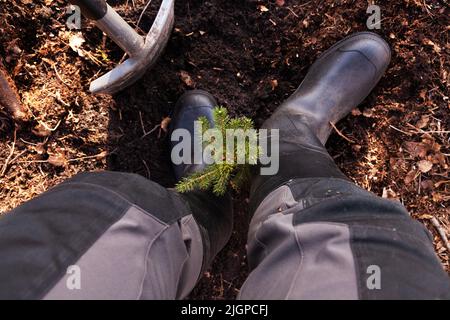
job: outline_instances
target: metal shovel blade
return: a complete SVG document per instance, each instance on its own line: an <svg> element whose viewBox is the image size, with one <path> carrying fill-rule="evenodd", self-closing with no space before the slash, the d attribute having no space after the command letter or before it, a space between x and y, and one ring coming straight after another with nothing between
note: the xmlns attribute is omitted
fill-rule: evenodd
<svg viewBox="0 0 450 320"><path fill-rule="evenodd" d="M125 61L106 74L95 80L90 85L90 92L97 94L102 93L109 94L113 94L136 82L149 68L153 66L165 48L170 37L174 22L174 0L163 0L155 20L143 43L138 42L133 44L133 50L128 50L127 45L122 47L131 56ZM125 25L121 28L119 20L113 26L114 19L109 19L107 26L100 20L96 22L98 27L110 36L112 35L110 28L120 29L115 33L120 37L126 27ZM126 34L122 34L123 39L112 39L119 44L120 40L124 42L129 42ZM112 8L114 15L118 16Z"/></svg>

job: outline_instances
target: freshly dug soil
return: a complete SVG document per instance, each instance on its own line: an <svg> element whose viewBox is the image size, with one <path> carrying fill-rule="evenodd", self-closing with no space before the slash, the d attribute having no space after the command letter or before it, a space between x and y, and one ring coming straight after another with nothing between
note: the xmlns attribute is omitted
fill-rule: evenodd
<svg viewBox="0 0 450 320"><path fill-rule="evenodd" d="M81 34L65 27L67 2L60 0L0 0L0 56L15 84L31 118L31 122L16 129L6 110L0 110L0 211L5 212L79 172L104 169L139 173L167 187L174 187L166 134L157 127L164 118L171 116L176 99L186 90L195 88L209 90L234 116L250 116L258 126L295 90L318 55L343 37L354 32L367 30L367 1L358 0L268 1L244 0L177 1L175 27L167 49L157 64L136 84L113 97L91 95L88 91L89 81L113 68L124 54L88 21L83 20ZM339 133L332 136L327 146L340 168L359 185L381 196L398 199L403 202L414 218L425 224L433 235L436 250L445 268L449 270L449 252L437 230L438 226L450 236L449 119L449 11L444 1L400 0L380 3L382 17L381 30L376 30L391 44L393 56L390 68L370 96L346 119L337 125ZM231 240L191 294L192 299L234 299L248 274L245 249L249 213L247 207L248 193L235 194L235 227ZM132 24L136 24L145 0L125 1L109 1ZM159 4L156 0L139 27L147 31ZM80 41L80 36L86 41L74 49L69 46ZM438 222L431 223L433 216Z"/></svg>

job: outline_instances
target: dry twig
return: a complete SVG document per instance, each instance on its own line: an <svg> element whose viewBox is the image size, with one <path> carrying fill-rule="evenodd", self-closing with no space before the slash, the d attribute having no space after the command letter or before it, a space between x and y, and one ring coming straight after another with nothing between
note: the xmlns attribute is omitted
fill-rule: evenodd
<svg viewBox="0 0 450 320"><path fill-rule="evenodd" d="M406 135L410 136L413 134L403 131L400 129L392 125L389 125L389 127L397 131Z"/></svg>
<svg viewBox="0 0 450 320"><path fill-rule="evenodd" d="M9 164L9 162L14 153L16 142L16 137L17 129L15 129L13 135L13 141L10 153L6 159L2 170L0 174L0 176L4 176L4 174L5 174Z"/></svg>
<svg viewBox="0 0 450 320"><path fill-rule="evenodd" d="M446 235L446 233L444 229L441 225L439 221L436 217L434 217L430 219L430 220L432 224L436 229L442 240L448 252L450 252L450 243Z"/></svg>
<svg viewBox="0 0 450 320"><path fill-rule="evenodd" d="M136 27L138 27L145 13L150 5L152 0L148 0L148 1L142 11L140 15L136 24Z"/></svg>
<svg viewBox="0 0 450 320"><path fill-rule="evenodd" d="M150 131L145 133L141 138L142 139L149 135L155 131L162 126L159 124L157 125L151 130Z"/></svg>
<svg viewBox="0 0 450 320"><path fill-rule="evenodd" d="M14 120L19 121L27 121L27 115L25 110L20 100L17 90L13 81L6 72L6 71L0 61L0 105L4 106L11 114Z"/></svg>
<svg viewBox="0 0 450 320"><path fill-rule="evenodd" d="M338 134L340 136L346 140L347 141L353 144L356 142L352 140L345 136L342 132L338 130L336 126L331 122L329 122L332 127Z"/></svg>

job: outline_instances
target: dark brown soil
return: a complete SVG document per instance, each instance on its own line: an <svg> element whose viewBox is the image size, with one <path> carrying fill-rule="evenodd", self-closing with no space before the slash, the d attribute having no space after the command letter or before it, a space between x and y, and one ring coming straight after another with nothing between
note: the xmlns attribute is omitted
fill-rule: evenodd
<svg viewBox="0 0 450 320"><path fill-rule="evenodd" d="M171 113L178 97L187 89L196 88L210 91L232 114L250 116L259 125L295 90L318 55L338 40L351 33L366 30L367 1L324 0L310 1L267 1L245 0L177 1L175 28L167 48L157 65L136 84L113 97L90 95L87 90L90 79L111 69L122 57L122 52L90 24L83 20L84 58L67 45L74 34L66 29L66 0L14 0L0 3L0 56L17 86L24 105L29 109L32 121L18 130L14 146L14 127L6 111L1 113L0 160L0 211L5 212L80 171L105 169L138 173L170 188L175 182L171 170L166 135L160 130L141 138ZM380 3L383 27L378 31L392 45L393 57L389 70L375 90L354 113L337 126L346 139L334 133L327 147L341 168L359 185L381 196L397 198L403 202L414 217L425 224L434 235L436 250L445 268L449 269L449 253L431 220L435 216L448 236L450 232L449 123L449 13L444 1L401 0ZM248 222L247 193L235 195L235 229L231 240L190 296L195 299L227 299L235 297L247 275L245 246ZM132 1L110 1L130 23L136 22L145 1L135 0L136 8L132 8ZM155 7L139 27L145 31L151 22Z"/></svg>

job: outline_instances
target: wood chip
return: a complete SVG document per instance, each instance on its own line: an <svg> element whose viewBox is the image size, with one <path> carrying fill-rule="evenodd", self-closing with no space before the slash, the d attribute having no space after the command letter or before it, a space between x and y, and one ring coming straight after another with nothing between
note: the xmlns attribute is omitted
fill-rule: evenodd
<svg viewBox="0 0 450 320"><path fill-rule="evenodd" d="M58 167L62 167L66 165L67 161L67 159L61 154L57 154L53 155L50 155L47 161L52 165Z"/></svg>
<svg viewBox="0 0 450 320"><path fill-rule="evenodd" d="M426 173L430 171L432 169L433 165L433 163L427 160L422 160L417 163L419 169L422 173Z"/></svg>
<svg viewBox="0 0 450 320"><path fill-rule="evenodd" d="M161 122L160 126L163 131L166 132L168 131L168 127L171 121L171 118L169 117L165 117Z"/></svg>
<svg viewBox="0 0 450 320"><path fill-rule="evenodd" d="M181 70L180 73L180 78L184 84L185 83L188 87L192 87L191 88L195 87L195 83L192 78L189 74L189 73L183 70Z"/></svg>

